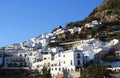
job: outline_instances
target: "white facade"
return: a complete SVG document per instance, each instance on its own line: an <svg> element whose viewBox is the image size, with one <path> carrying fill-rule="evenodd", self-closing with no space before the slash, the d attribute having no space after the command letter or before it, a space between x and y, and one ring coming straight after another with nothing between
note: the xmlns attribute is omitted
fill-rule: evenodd
<svg viewBox="0 0 120 78"><path fill-rule="evenodd" d="M95 27L95 25L90 23L89 23L84 25L86 26L84 27L91 28Z"/></svg>
<svg viewBox="0 0 120 78"><path fill-rule="evenodd" d="M94 20L93 22L92 20L92 24L97 25L99 24L97 20Z"/></svg>
<svg viewBox="0 0 120 78"><path fill-rule="evenodd" d="M60 74L63 74L63 71L66 70L69 72L75 71L80 69L79 68L83 67L83 58L82 51L76 50L66 50L68 51L63 51L55 53L49 54L43 54L43 60L39 62L34 63L33 65L33 69L36 69L41 70L43 66L46 66L50 68L51 70L51 72L52 76Z"/></svg>
<svg viewBox="0 0 120 78"><path fill-rule="evenodd" d="M4 62L4 67L2 68L13 68L13 67L17 68L24 67L28 67L34 70L38 69L40 70L45 66L49 67L51 70L52 77L54 75L63 74L63 70L67 70L69 72L75 71L80 69L79 68L83 67L83 62L86 61L90 61L94 59L94 55L98 53L103 50L107 50L118 43L118 40L115 39L110 42L106 42L106 43L95 39L85 40L80 41L76 42L72 42L77 46L72 47L75 49L72 49L72 48L66 51L64 51L64 49L60 47L49 47L47 46L50 41L55 38L57 34L64 33L65 31L66 30L59 29L55 31L55 32L42 35L40 37L34 38L32 39L19 44L15 44L7 46L3 49L1 50L0 48L0 64L3 64ZM68 29L68 31L70 31L72 33L79 31L81 31L81 28L79 27L74 27L74 29ZM2 57L1 53L3 53L7 56ZM94 20L93 22L95 25L95 23L97 24ZM5 59L3 62L3 58L5 58Z"/></svg>
<svg viewBox="0 0 120 78"><path fill-rule="evenodd" d="M51 66L51 74L54 75L63 74L63 71L66 70L69 72L76 71L78 66L78 69L83 66L83 56L81 51L75 50L68 50L66 51L65 51L55 54L55 57L53 66Z"/></svg>
<svg viewBox="0 0 120 78"><path fill-rule="evenodd" d="M52 33L55 34L57 35L65 32L65 30L63 29L58 29Z"/></svg>
<svg viewBox="0 0 120 78"><path fill-rule="evenodd" d="M68 29L68 32L69 30L71 34L74 34L74 29Z"/></svg>
<svg viewBox="0 0 120 78"><path fill-rule="evenodd" d="M80 32L81 30L81 28L79 27L75 27L72 29L68 29L68 32L69 30L71 34L74 34L76 32Z"/></svg>
<svg viewBox="0 0 120 78"><path fill-rule="evenodd" d="M93 28L100 23L96 20L93 21L89 23L87 23L86 22L85 27L89 28Z"/></svg>

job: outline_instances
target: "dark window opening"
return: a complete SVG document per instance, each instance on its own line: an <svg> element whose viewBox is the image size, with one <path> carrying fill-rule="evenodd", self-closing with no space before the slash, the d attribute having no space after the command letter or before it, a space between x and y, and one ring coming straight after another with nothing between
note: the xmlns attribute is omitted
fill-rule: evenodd
<svg viewBox="0 0 120 78"><path fill-rule="evenodd" d="M65 65L65 60L64 63Z"/></svg>
<svg viewBox="0 0 120 78"><path fill-rule="evenodd" d="M46 58L43 59L46 60Z"/></svg>
<svg viewBox="0 0 120 78"><path fill-rule="evenodd" d="M70 64L73 65L72 60L71 60Z"/></svg>
<svg viewBox="0 0 120 78"><path fill-rule="evenodd" d="M80 60L78 60L78 65L80 65Z"/></svg>
<svg viewBox="0 0 120 78"><path fill-rule="evenodd" d="M59 68L59 71L61 71L61 68Z"/></svg>
<svg viewBox="0 0 120 78"><path fill-rule="evenodd" d="M78 52L77 57L78 58L80 58L80 54Z"/></svg>

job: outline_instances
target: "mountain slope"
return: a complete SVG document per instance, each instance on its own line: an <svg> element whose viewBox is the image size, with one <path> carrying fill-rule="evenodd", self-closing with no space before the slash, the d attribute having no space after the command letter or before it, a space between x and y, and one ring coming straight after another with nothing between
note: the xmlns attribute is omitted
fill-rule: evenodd
<svg viewBox="0 0 120 78"><path fill-rule="evenodd" d="M104 4L102 4L93 10L93 12L89 15L88 20L89 18L94 19L99 19L100 21L109 22L113 22L120 21L120 7L119 3L120 5L120 0L106 0L102 3Z"/></svg>
<svg viewBox="0 0 120 78"><path fill-rule="evenodd" d="M68 23L66 26L66 28L69 28L67 29L71 28L76 27L74 26L80 27L84 25L86 24L84 23L92 22L90 21L96 20L100 21L104 23L106 24L104 25L113 25L111 26L116 25L120 25L120 7L119 3L120 5L120 0L104 0L104 2L93 10L88 17L87 16L84 20Z"/></svg>
<svg viewBox="0 0 120 78"><path fill-rule="evenodd" d="M101 22L101 24L99 24L97 28L93 29L86 29L88 28L84 29L86 28L82 29L81 33L82 32L85 32L85 34L83 34L85 36L87 33L87 36L92 35L92 37L98 38L98 37L102 39L103 40L110 40L116 38L116 39L120 39L120 7L119 3L120 5L120 0L104 0L104 2L93 10L88 17L87 17L83 20L75 22L68 23L66 26L66 29L70 29L76 27L84 27L86 23L87 24L89 23L90 25L92 21L97 20L99 22ZM99 35L96 34L106 34L108 35L104 36L104 38ZM81 35L82 34L77 34L77 35Z"/></svg>

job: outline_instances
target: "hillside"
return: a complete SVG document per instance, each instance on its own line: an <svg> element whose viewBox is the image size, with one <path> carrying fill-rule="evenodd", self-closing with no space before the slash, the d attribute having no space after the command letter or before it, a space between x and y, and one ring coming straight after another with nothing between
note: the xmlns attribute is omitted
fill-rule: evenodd
<svg viewBox="0 0 120 78"><path fill-rule="evenodd" d="M120 7L119 3L120 5L120 0L106 0L102 3L104 4L102 4L93 10L93 12L89 15L88 20L89 18L94 19L99 19L100 21L107 22L116 22L120 21Z"/></svg>
<svg viewBox="0 0 120 78"><path fill-rule="evenodd" d="M76 27L82 27L82 29L81 34L76 34L78 35L82 35L87 36L92 35L92 37L96 38L100 38L102 40L110 40L115 38L118 39L120 38L120 30L119 32L120 28L120 7L119 3L120 5L120 0L104 0L104 2L93 10L88 17L87 17L83 20L75 22L68 23L66 26L66 29L70 29ZM101 22L101 24L98 24L96 28L95 29L91 28L93 29L84 28L85 24L91 23L93 21L96 20L99 22ZM109 34L107 35L103 37L104 36L100 37L102 36L97 34Z"/></svg>
<svg viewBox="0 0 120 78"><path fill-rule="evenodd" d="M119 20L120 22L120 7L119 3L120 5L120 0L104 0L104 2L93 10L89 15L89 16L84 19L80 21L72 22L66 25L66 28L70 28L76 26L81 26L85 24L86 23L90 22L94 20L96 20L106 23L113 23L117 25L119 24L120 26Z"/></svg>

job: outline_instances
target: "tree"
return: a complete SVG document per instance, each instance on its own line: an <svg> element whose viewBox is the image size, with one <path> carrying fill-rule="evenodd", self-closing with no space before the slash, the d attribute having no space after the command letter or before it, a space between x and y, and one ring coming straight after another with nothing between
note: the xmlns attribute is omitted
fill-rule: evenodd
<svg viewBox="0 0 120 78"><path fill-rule="evenodd" d="M76 23L73 22L71 22L66 25L66 29L69 29L74 28L74 24Z"/></svg>
<svg viewBox="0 0 120 78"><path fill-rule="evenodd" d="M87 34L81 33L79 35L80 40L81 39L86 39L87 38Z"/></svg>
<svg viewBox="0 0 120 78"><path fill-rule="evenodd" d="M42 73L41 78L51 78L50 69L48 69L48 68L44 66L42 70Z"/></svg>
<svg viewBox="0 0 120 78"><path fill-rule="evenodd" d="M59 29L62 29L63 27L61 25L57 28Z"/></svg>
<svg viewBox="0 0 120 78"><path fill-rule="evenodd" d="M107 69L109 67L106 65L92 65L83 70L82 75L81 77L84 78L110 78L110 73L111 75L112 71Z"/></svg>

